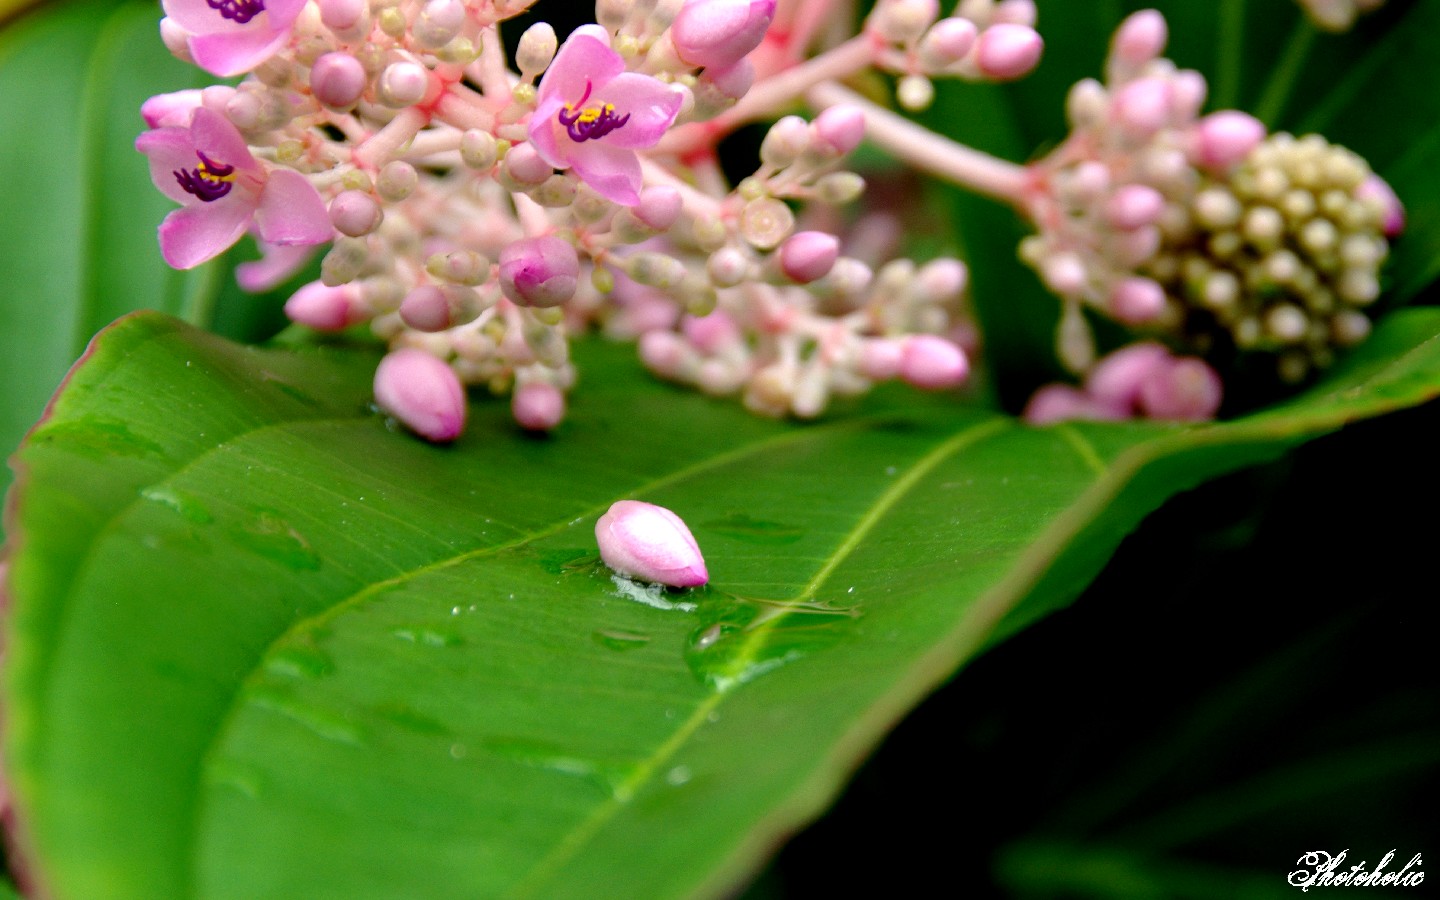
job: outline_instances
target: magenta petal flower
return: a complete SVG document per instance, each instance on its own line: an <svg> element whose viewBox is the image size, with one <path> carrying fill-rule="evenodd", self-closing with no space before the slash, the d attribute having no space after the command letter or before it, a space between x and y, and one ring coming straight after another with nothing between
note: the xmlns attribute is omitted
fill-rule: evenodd
<svg viewBox="0 0 1440 900"><path fill-rule="evenodd" d="M530 141L545 162L559 169L573 168L582 179L605 198L630 207L638 203L643 180L635 150L655 146L673 122L681 105L680 95L669 86L649 76L625 71L624 59L605 44L603 31L587 26L576 31L563 44L539 84L536 109L529 124Z"/></svg>
<svg viewBox="0 0 1440 900"><path fill-rule="evenodd" d="M333 231L325 205L315 188L299 173L284 169L267 171L250 153L243 139L227 118L202 107L195 111L189 128L165 127L146 132L137 139L136 148L149 158L152 180L161 191L184 207L169 214L160 227L160 244L167 263L178 269L190 269L215 257L234 244L253 221L258 237L267 243L291 246L320 244L331 239Z"/></svg>
<svg viewBox="0 0 1440 900"><path fill-rule="evenodd" d="M195 63L215 75L227 77L250 71L280 50L288 39L295 21L304 7L306 0L161 0L167 16L189 34L188 44Z"/></svg>

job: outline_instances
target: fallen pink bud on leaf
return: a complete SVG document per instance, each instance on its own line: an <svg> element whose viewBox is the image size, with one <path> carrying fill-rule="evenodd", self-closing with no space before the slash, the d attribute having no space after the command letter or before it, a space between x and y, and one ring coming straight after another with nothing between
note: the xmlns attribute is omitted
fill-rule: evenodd
<svg viewBox="0 0 1440 900"><path fill-rule="evenodd" d="M638 579L674 587L692 587L706 584L708 573L697 543L685 523L668 509L640 501L623 500L616 502L596 523L596 537L602 561L618 573Z"/></svg>

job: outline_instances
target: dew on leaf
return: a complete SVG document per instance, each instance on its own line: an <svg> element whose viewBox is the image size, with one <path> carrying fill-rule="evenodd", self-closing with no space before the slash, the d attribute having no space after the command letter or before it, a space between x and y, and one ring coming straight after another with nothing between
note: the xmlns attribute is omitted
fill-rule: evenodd
<svg viewBox="0 0 1440 900"><path fill-rule="evenodd" d="M140 492L141 496L171 509L189 521L198 524L205 524L213 521L213 516L198 497L177 488L164 485L157 485L144 488Z"/></svg>
<svg viewBox="0 0 1440 900"><path fill-rule="evenodd" d="M592 637L599 644L609 649L623 652L646 646L651 639L649 635L633 632L618 630L602 630L593 632Z"/></svg>
<svg viewBox="0 0 1440 900"><path fill-rule="evenodd" d="M295 570L314 570L320 567L320 557L310 546L307 540L275 510L261 509L256 512L255 518L235 533L237 541L243 546L252 551Z"/></svg>

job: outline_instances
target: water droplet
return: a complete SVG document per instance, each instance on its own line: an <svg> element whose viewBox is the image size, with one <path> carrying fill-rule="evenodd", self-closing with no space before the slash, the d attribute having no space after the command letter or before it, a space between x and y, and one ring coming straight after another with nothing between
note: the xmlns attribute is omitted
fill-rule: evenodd
<svg viewBox="0 0 1440 900"><path fill-rule="evenodd" d="M334 671L333 663L324 652L312 646L299 645L282 647L268 654L263 662L266 672L283 677L302 678L314 678L324 676Z"/></svg>
<svg viewBox="0 0 1440 900"><path fill-rule="evenodd" d="M666 782L672 786L680 786L690 781L693 776L690 767L683 765L678 765L668 770L665 777Z"/></svg>
<svg viewBox="0 0 1440 900"><path fill-rule="evenodd" d="M889 476L894 476L897 472L897 466L887 466L885 470L885 474Z"/></svg>
<svg viewBox="0 0 1440 900"><path fill-rule="evenodd" d="M320 557L311 548L308 542L293 526L274 510L263 509L257 511L255 519L235 534L239 543L252 551L297 570L314 570L320 567Z"/></svg>
<svg viewBox="0 0 1440 900"><path fill-rule="evenodd" d="M213 521L212 515L199 499L193 495L179 489L163 485L157 485L142 489L140 493L142 497L168 507L189 521L198 524L204 524Z"/></svg>
<svg viewBox="0 0 1440 900"><path fill-rule="evenodd" d="M321 738L356 747L364 746L363 734L358 726L340 713L305 703L282 689L256 688L249 691L246 698L251 705L277 713L303 726Z"/></svg>
<svg viewBox="0 0 1440 900"><path fill-rule="evenodd" d="M462 759L466 756L468 751L465 745L460 743L453 743L449 749L449 755L456 760Z"/></svg>
<svg viewBox="0 0 1440 900"><path fill-rule="evenodd" d="M816 601L781 601L744 598L710 589L700 610L701 623L692 633L685 651L685 659L693 674L700 680L723 692L750 681L787 663L832 644L848 632L847 623L860 615L858 606L840 607Z"/></svg>
<svg viewBox="0 0 1440 900"><path fill-rule="evenodd" d="M557 575L571 574L593 569L601 565L599 558L592 548L565 548L543 552L538 556L542 567L548 574Z"/></svg>
<svg viewBox="0 0 1440 900"><path fill-rule="evenodd" d="M753 518L744 513L733 513L720 519L705 522L701 527L728 537L752 543L775 545L791 544L805 535L805 530L799 527Z"/></svg>
<svg viewBox="0 0 1440 900"><path fill-rule="evenodd" d="M594 632L592 636L595 641L611 650L626 651L646 646L652 638L648 635L620 630L603 630Z"/></svg>
<svg viewBox="0 0 1440 900"><path fill-rule="evenodd" d="M483 748L487 752L517 763L556 774L584 779L596 785L609 796L621 801L629 800L632 792L630 785L636 769L635 762L610 759L593 759L578 756L556 745L518 740L486 741Z"/></svg>
<svg viewBox="0 0 1440 900"><path fill-rule="evenodd" d="M707 721L710 723L718 723L721 719L721 713L717 710L712 710L707 716Z"/></svg>
<svg viewBox="0 0 1440 900"><path fill-rule="evenodd" d="M464 643L463 638L451 632L424 626L410 626L396 629L391 632L393 636L405 641L432 647L451 647L460 645Z"/></svg>

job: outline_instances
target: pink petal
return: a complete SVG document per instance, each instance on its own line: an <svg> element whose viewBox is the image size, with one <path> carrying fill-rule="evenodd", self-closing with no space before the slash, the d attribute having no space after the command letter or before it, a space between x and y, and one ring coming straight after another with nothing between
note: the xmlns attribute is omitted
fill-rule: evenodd
<svg viewBox="0 0 1440 900"><path fill-rule="evenodd" d="M223 18L218 11L211 7L203 0L162 0L162 8L166 15L185 30L195 35L218 33L238 33L248 27Z"/></svg>
<svg viewBox="0 0 1440 900"><path fill-rule="evenodd" d="M561 126L557 124L556 116L565 104L559 97L553 97L540 104L532 115L528 132L532 144L542 159L556 168L569 168L571 164L571 156L570 151L576 144L566 136L562 137Z"/></svg>
<svg viewBox="0 0 1440 900"><path fill-rule="evenodd" d="M237 283L247 292L258 293L274 289L301 269L314 251L309 246L273 244L263 241L258 241L262 255L261 259L242 263L236 266L235 274Z"/></svg>
<svg viewBox="0 0 1440 900"><path fill-rule="evenodd" d="M631 116L625 125L605 136L602 140L614 146L635 149L651 147L658 142L675 119L681 104L681 97L674 89L656 79L637 73L622 73L607 83L599 93L603 101L614 104L617 114Z"/></svg>
<svg viewBox="0 0 1440 900"><path fill-rule="evenodd" d="M304 8L307 0L265 0L266 11L261 18L268 17L267 27L271 30L288 30Z"/></svg>
<svg viewBox="0 0 1440 900"><path fill-rule="evenodd" d="M213 202L184 207L169 214L159 228L159 238L163 256L168 264L177 269L190 269L210 260L222 253L236 242L246 229L253 209L242 196L233 194Z"/></svg>
<svg viewBox="0 0 1440 900"><path fill-rule="evenodd" d="M214 75L225 77L243 74L255 68L275 54L289 40L289 29L280 30L255 29L238 32L225 32L196 35L189 40L191 53L197 65Z"/></svg>
<svg viewBox="0 0 1440 900"><path fill-rule="evenodd" d="M333 228L323 200L315 189L303 175L290 169L278 169L271 173L261 193L255 213L255 223L260 237L266 242L283 245L312 245L329 241L333 236Z"/></svg>
<svg viewBox="0 0 1440 900"><path fill-rule="evenodd" d="M190 135L195 150L203 153L214 162L232 166L245 171L258 172L259 168L243 138L233 124L221 114L203 107L196 110L191 124ZM193 167L199 159L192 161L189 165Z"/></svg>
<svg viewBox="0 0 1440 900"><path fill-rule="evenodd" d="M542 78L537 93L537 99L542 104L554 97L564 103L577 103L585 93L587 82L595 91L625 71L624 59L591 34L577 30L564 43Z"/></svg>
<svg viewBox="0 0 1440 900"><path fill-rule="evenodd" d="M574 170L589 186L611 201L628 206L633 206L639 202L639 191L643 184L641 168L634 151L597 141L590 141L575 145L571 152Z"/></svg>
<svg viewBox="0 0 1440 900"><path fill-rule="evenodd" d="M198 162L189 130L176 127L165 127L143 133L136 139L136 149L147 156L152 180L157 188L168 197L178 203L190 205L198 199L181 188L174 174L176 170L194 167Z"/></svg>

